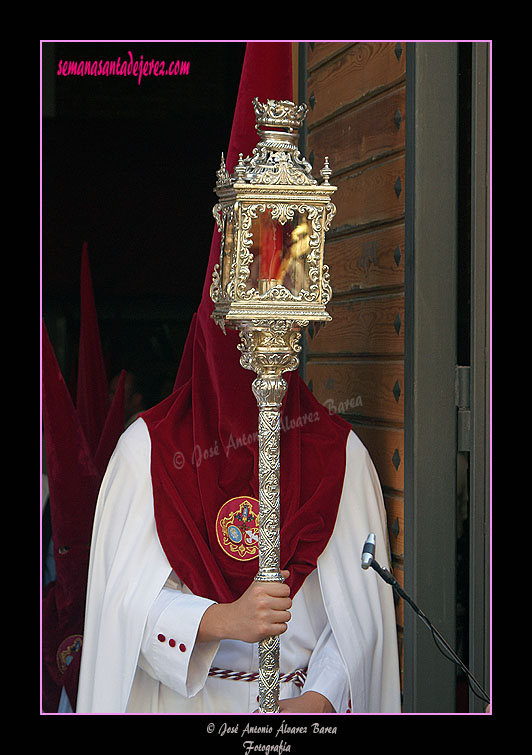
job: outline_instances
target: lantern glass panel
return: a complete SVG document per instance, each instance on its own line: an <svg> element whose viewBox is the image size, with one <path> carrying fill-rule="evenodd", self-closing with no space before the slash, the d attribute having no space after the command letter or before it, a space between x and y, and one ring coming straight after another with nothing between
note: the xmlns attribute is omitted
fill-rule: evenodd
<svg viewBox="0 0 532 755"><path fill-rule="evenodd" d="M272 216L271 208L267 208L252 219L251 230L253 242L250 248L253 258L250 268L250 274L247 284L248 289L255 288L261 294L279 284L285 286L293 295L297 295L302 289L309 289L308 263L310 234L311 227L306 214L297 210L282 224L278 218Z"/></svg>

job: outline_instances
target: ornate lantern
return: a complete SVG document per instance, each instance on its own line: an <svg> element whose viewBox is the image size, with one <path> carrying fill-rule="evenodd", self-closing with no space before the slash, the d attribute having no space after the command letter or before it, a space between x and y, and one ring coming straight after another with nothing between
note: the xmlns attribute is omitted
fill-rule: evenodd
<svg viewBox="0 0 532 755"><path fill-rule="evenodd" d="M305 104L297 105L292 102L269 100L263 104L255 97L253 104L260 139L251 156L244 159L242 153L231 177L226 168L223 155L215 189L219 199L213 211L221 237L220 263L215 266L210 294L215 305L212 317L222 328L231 327L240 331L240 365L257 373L252 388L258 404L259 472L259 568L256 579L262 581L282 581L280 570L280 408L288 386L281 373L298 369L301 331L312 321L324 322L331 319L325 308L332 294L327 266L323 262L324 238L336 210L330 199L336 188L328 182L332 172L325 157L321 184L311 175L312 166L301 156L297 146L300 130L308 109ZM277 712L279 708L279 637L269 637L259 643L259 708L261 712Z"/></svg>

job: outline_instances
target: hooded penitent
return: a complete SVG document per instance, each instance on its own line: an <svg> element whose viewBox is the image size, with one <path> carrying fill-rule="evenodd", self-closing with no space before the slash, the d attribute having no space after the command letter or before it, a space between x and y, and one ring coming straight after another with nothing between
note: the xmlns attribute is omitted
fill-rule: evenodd
<svg viewBox="0 0 532 755"><path fill-rule="evenodd" d="M61 373L44 324L42 328L42 392L44 440L49 488L49 501L56 579L44 587L42 609L42 649L43 671L42 689L43 711L57 712L62 687L66 690L71 705L75 709L83 632L89 553L94 512L99 487L109 459L124 426L124 374L122 374L112 404L108 406L108 390L94 304L87 249L84 244L82 259L81 290L81 322L76 407Z"/></svg>
<svg viewBox="0 0 532 755"><path fill-rule="evenodd" d="M223 602L232 601L243 593L259 569L254 525L258 511L258 408L251 386L255 374L239 366L239 333L229 329L225 335L210 317L213 307L209 294L213 267L219 261L220 237L216 228L213 236L202 299L190 329L172 395L142 416L148 427L152 445L151 464L155 517L159 539L173 570L195 594ZM290 568L289 582L293 596L310 573L333 532L344 478L346 440L351 426L318 403L296 371L284 374L288 386L281 413L281 468L280 475L281 569ZM260 42L247 44L226 164L231 173L240 153L249 156L258 141L252 99L257 96L259 101L292 99L291 43ZM223 547L219 534L222 526L235 526L235 549Z"/></svg>

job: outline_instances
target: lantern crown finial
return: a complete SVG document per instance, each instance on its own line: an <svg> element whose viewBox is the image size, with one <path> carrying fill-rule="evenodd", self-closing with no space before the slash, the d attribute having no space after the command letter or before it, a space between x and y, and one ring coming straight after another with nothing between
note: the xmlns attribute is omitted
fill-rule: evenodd
<svg viewBox="0 0 532 755"><path fill-rule="evenodd" d="M308 106L304 103L297 105L293 101L283 100L281 101L269 99L264 103L259 102L258 98L254 97L253 103L256 119L256 126L257 130L264 128L283 128L292 131L300 129L308 111Z"/></svg>

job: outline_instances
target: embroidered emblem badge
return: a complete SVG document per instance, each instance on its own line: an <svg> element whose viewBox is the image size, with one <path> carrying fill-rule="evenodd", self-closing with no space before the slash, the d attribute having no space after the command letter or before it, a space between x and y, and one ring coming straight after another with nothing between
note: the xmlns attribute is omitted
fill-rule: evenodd
<svg viewBox="0 0 532 755"><path fill-rule="evenodd" d="M258 547L259 501L254 498L240 496L228 500L219 510L216 521L216 535L221 548L227 555L238 560L247 561L258 557Z"/></svg>
<svg viewBox="0 0 532 755"><path fill-rule="evenodd" d="M57 651L56 658L57 665L61 673L65 673L73 659L75 654L80 651L82 644L82 635L77 634L75 635L71 635L61 642Z"/></svg>

